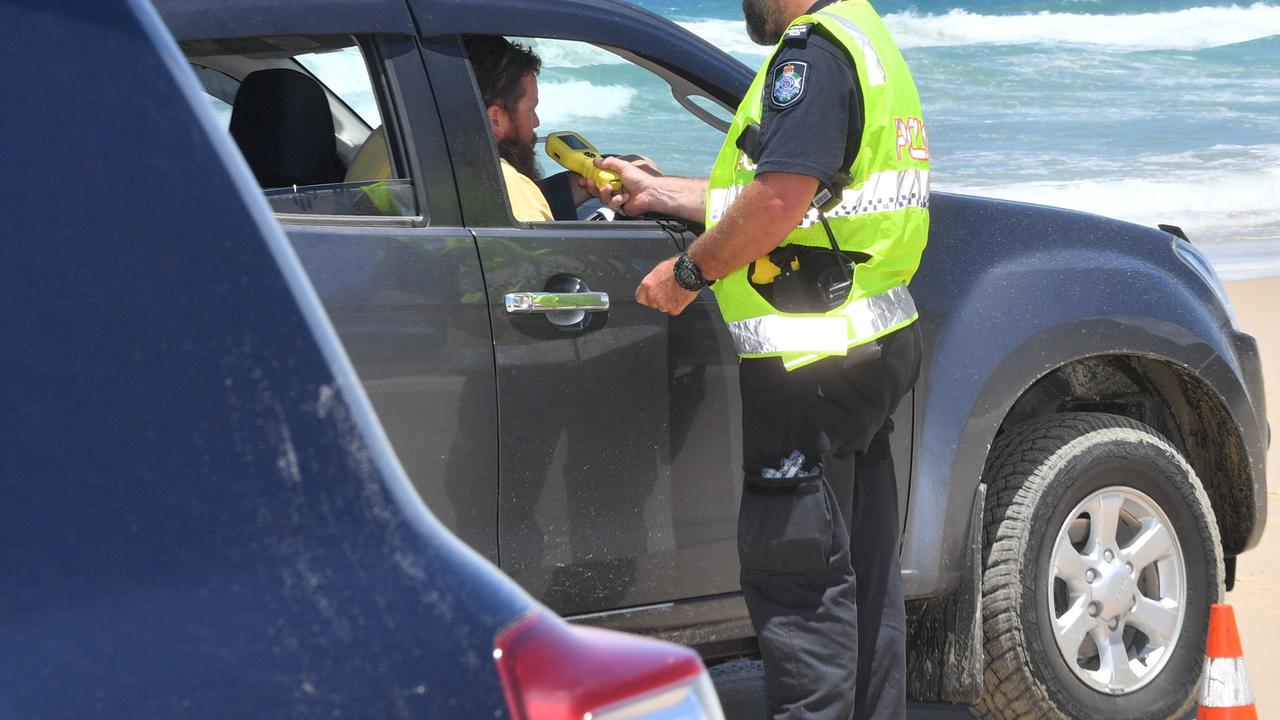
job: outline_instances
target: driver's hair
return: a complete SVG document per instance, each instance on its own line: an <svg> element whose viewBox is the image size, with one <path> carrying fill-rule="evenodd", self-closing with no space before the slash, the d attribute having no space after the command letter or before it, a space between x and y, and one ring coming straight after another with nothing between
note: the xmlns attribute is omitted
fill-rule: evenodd
<svg viewBox="0 0 1280 720"><path fill-rule="evenodd" d="M533 52L524 46L511 42L500 36L466 36L463 41L486 107L495 105L513 115L524 94L523 79L528 74L539 75L543 61Z"/></svg>

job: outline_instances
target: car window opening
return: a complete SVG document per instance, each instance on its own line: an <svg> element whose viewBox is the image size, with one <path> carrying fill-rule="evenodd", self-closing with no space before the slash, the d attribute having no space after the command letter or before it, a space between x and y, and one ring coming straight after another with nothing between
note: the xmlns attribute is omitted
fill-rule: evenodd
<svg viewBox="0 0 1280 720"><path fill-rule="evenodd" d="M393 163L389 143L394 141L384 128L370 65L358 42L352 37L292 37L189 41L181 44L216 113L222 118L276 214L349 217L414 217L419 214L413 180Z"/></svg>

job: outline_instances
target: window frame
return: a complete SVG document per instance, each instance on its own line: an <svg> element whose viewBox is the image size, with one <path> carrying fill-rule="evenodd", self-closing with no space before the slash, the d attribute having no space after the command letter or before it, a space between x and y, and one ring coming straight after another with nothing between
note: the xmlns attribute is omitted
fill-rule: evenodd
<svg viewBox="0 0 1280 720"><path fill-rule="evenodd" d="M442 140L437 142L430 135L430 122L424 123L427 135L412 141L414 125L407 118L434 116L435 110L423 69L416 39L408 35L384 33L369 35L329 36L345 38L349 46L358 48L381 116L393 177L411 180L416 211L413 215L397 216L271 212L277 220L287 226L372 227L424 227L432 225L433 204L447 209L453 200L448 197L434 197L427 191L422 168L443 167L451 174ZM337 105L371 133L374 129L345 100L294 57L290 56L281 63L316 80L324 90L331 107ZM239 85L241 79L207 62L213 55L197 55L187 57L193 68L222 75ZM438 170L430 184L439 189ZM403 95L416 95L417 101L405 102ZM434 160L426 161L423 156L433 149ZM206 91L207 96L226 102L224 98ZM446 221L453 213L444 212Z"/></svg>
<svg viewBox="0 0 1280 720"><path fill-rule="evenodd" d="M527 230L602 228L617 228L606 232L624 231L628 228L651 230L661 228L657 220L632 220L605 222L578 220L523 222L515 218L501 173L497 148L483 111L483 102L471 64L465 53L460 34L435 38L431 49L424 43L424 59L434 84L447 84L446 95L467 98L467 84L477 112L466 110L464 102L454 102L439 108L450 135L473 136L482 135L485 141L469 143L474 146L484 146L488 151L487 158L473 147L471 155L475 166L492 172L468 173L470 182L483 184L481 190L458 188L468 226L480 228L509 228ZM701 83L701 79L665 62L626 48L579 38L564 38L534 33L502 35L508 38L580 42L616 55L625 61L654 75L669 87L676 103L697 120L720 132L727 132L727 123L710 116L708 111L689 101L690 97L701 97L721 106L732 116L736 111L717 92L713 83ZM482 195L492 195L496 188L503 198L503 203L488 203L492 208L478 208L470 198Z"/></svg>
<svg viewBox="0 0 1280 720"><path fill-rule="evenodd" d="M430 225L431 207L417 174L417 168L405 150L406 144L405 123L401 114L402 104L397 101L397 90L388 79L388 58L383 46L398 37L416 46L411 37L385 34L351 36L360 52L385 130L384 135L393 173L399 179L409 179L413 184L417 214L391 217L372 215L342 215L272 212L281 225L337 227L424 227ZM329 97L335 99L357 119L367 126L367 122L337 94L300 62L292 58L292 62L302 71L319 82ZM369 128L371 133L377 128Z"/></svg>

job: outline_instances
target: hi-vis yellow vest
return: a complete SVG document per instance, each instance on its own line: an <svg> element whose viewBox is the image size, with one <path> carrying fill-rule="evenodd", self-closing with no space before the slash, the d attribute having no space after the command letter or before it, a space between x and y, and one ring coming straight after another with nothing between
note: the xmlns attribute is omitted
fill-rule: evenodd
<svg viewBox="0 0 1280 720"><path fill-rule="evenodd" d="M917 270L927 241L929 221L929 153L918 93L907 66L881 19L866 0L843 0L795 20L791 26L812 22L839 42L855 63L864 105L864 131L840 205L826 215L840 250L870 255L870 260L857 266L849 298L844 306L823 314L780 313L751 286L744 266L712 285L740 357L780 357L789 371L831 356L844 356L850 349L906 327L919 318L906 286ZM716 225L756 175L754 163L738 148L738 138L748 126L760 122L772 79L769 69L785 38L759 72L739 108L708 180L707 230ZM830 248L830 241L813 209L781 244Z"/></svg>

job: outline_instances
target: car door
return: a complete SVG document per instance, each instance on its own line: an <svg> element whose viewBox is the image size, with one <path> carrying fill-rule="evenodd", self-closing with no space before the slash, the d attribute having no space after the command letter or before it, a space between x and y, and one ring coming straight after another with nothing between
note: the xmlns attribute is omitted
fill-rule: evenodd
<svg viewBox="0 0 1280 720"><path fill-rule="evenodd" d="M333 12L333 3L309 1L260 5L248 13L232 3L160 2L160 10L254 170L345 347L408 476L433 512L456 534L492 561L497 562L497 425L492 342L483 281L473 236L463 228L452 171L409 10L402 0L376 0L361 4L361 12ZM252 73L284 70L310 77L310 82L289 75L289 86L319 84L327 96L303 122L278 106L279 89L260 94L245 90ZM337 156L329 181L316 185L288 182L289 165L324 150L322 141L300 153L300 135L328 136ZM351 177L365 162L365 149L375 149L384 169L369 177ZM286 117L284 128L266 130L276 116ZM309 107L304 98L289 98L296 107ZM263 102L261 109L244 109L249 102ZM252 122L237 123L237 111Z"/></svg>
<svg viewBox="0 0 1280 720"><path fill-rule="evenodd" d="M695 236L670 223L650 221L519 223L511 218L470 67L457 36L424 40L429 72L440 106L455 165L467 225L476 235L488 296L499 391L499 546L501 567L558 612L573 614L734 592L738 589L735 528L739 489L738 402L735 354L708 290L680 317L672 318L639 306L633 297L640 280L658 263L676 253ZM513 311L509 304L538 293L551 293L561 301L590 298L598 309L582 311Z"/></svg>

